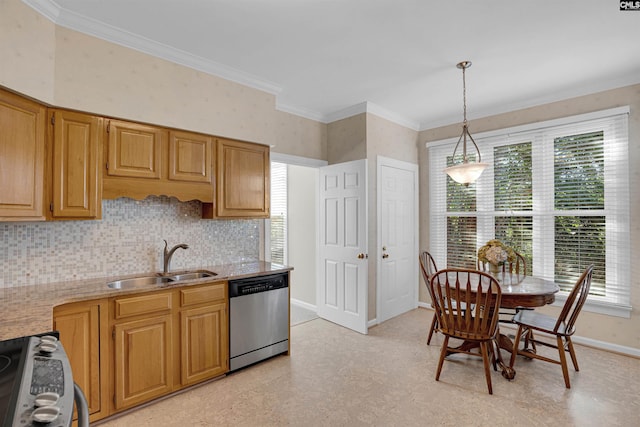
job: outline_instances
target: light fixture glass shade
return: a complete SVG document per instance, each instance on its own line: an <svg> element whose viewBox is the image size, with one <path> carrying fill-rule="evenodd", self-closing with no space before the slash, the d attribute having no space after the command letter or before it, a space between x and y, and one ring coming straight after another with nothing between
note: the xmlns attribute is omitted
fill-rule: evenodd
<svg viewBox="0 0 640 427"><path fill-rule="evenodd" d="M488 165L487 163L471 162L466 162L464 163L455 165L444 169L444 173L445 172L455 181L462 184L469 184L475 182L479 177Z"/></svg>

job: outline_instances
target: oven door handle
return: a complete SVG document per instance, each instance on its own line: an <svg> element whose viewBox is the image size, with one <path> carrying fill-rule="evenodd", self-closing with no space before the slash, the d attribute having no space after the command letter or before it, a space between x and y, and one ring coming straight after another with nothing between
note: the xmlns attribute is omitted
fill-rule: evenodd
<svg viewBox="0 0 640 427"><path fill-rule="evenodd" d="M77 411L78 417L78 427L89 427L89 415L88 404L85 396L81 388L74 382L74 399Z"/></svg>

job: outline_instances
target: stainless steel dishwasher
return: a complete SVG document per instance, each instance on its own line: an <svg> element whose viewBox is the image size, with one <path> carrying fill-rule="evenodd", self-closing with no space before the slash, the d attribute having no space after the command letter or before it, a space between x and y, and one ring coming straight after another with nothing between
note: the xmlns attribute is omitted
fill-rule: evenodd
<svg viewBox="0 0 640 427"><path fill-rule="evenodd" d="M289 302L288 273L276 274L229 281L230 315L229 326L230 372L268 358L288 351L289 341Z"/></svg>

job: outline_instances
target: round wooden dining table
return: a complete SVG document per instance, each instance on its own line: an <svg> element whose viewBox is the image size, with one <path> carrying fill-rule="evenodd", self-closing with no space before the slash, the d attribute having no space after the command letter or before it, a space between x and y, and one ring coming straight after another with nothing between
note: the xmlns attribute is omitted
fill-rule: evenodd
<svg viewBox="0 0 640 427"><path fill-rule="evenodd" d="M552 281L533 276L528 276L512 273L496 273L495 277L500 285L502 293L501 307L513 309L522 308L531 308L540 307L555 302L555 295L559 290L559 286Z"/></svg>

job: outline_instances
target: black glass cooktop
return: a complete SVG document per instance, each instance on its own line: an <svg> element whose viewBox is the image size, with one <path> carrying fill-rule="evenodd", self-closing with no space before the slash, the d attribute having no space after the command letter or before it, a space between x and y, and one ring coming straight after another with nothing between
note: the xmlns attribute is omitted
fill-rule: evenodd
<svg viewBox="0 0 640 427"><path fill-rule="evenodd" d="M22 360L23 348L27 341L24 337L5 341L0 341L0 425L4 425L5 418L10 407L12 407L16 398L16 390L19 385L15 383L20 381L20 377L17 373L22 371Z"/></svg>

